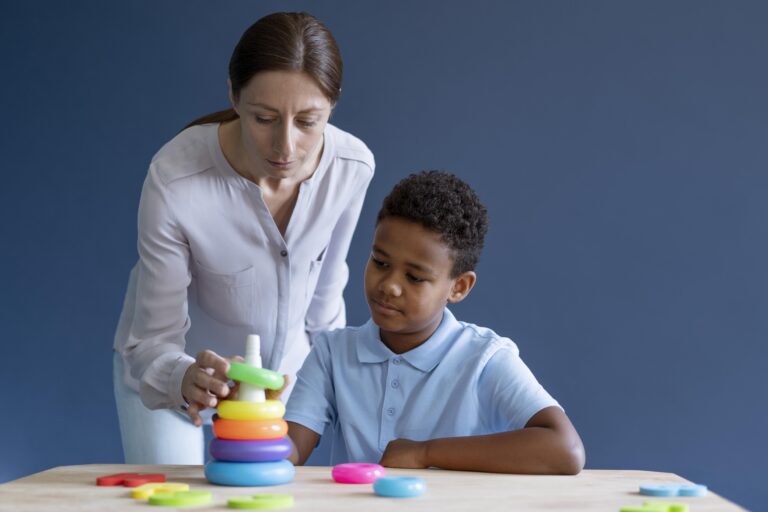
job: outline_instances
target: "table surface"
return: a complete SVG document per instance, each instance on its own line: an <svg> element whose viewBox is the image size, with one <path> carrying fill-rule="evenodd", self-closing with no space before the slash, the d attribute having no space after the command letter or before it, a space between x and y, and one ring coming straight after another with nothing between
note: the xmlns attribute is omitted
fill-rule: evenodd
<svg viewBox="0 0 768 512"><path fill-rule="evenodd" d="M427 492L418 498L384 498L374 495L371 485L336 484L331 480L329 467L297 467L295 480L285 485L269 487L230 487L211 485L205 479L201 466L95 464L57 467L0 485L0 510L17 512L46 510L69 511L91 511L148 510L146 502L132 499L128 488L95 486L97 476L124 472L165 473L168 481L189 483L191 489L210 490L214 496L210 505L194 507L194 510L224 510L228 497L266 493L292 494L296 504L291 510L375 512L389 510L457 511L474 510L485 512L517 510L532 511L619 511L621 506L639 505L649 500L685 502L690 504L691 512L723 512L745 510L710 491L704 498L651 498L638 494L639 485L645 483L690 482L672 473L625 470L585 470L577 476L549 476L511 475L435 470L411 470L387 469L389 476L418 476L426 480Z"/></svg>

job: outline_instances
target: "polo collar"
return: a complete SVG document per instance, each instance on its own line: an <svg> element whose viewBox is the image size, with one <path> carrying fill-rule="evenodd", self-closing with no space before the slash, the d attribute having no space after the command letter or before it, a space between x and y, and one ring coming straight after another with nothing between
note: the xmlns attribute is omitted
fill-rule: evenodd
<svg viewBox="0 0 768 512"><path fill-rule="evenodd" d="M423 344L398 356L402 358L414 367L424 372L429 372L442 360L445 354L452 345L456 335L460 330L460 324L446 307L441 322L437 329ZM379 328L370 318L365 325L366 335L360 338L356 344L357 357L360 363L380 363L388 360L398 355L393 352L381 341L379 334Z"/></svg>

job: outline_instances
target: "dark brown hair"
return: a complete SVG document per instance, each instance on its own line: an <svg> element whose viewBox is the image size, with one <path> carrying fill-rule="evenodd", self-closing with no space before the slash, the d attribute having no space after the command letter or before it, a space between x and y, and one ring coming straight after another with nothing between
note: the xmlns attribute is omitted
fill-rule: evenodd
<svg viewBox="0 0 768 512"><path fill-rule="evenodd" d="M229 63L229 77L235 99L239 97L240 92L257 73L264 71L297 71L304 72L314 79L333 106L337 102L341 89L343 66L339 49L333 36L326 26L315 17L305 12L298 13L280 12L262 17L245 31L234 50ZM239 117L232 108L204 116L191 122L187 127L202 124L231 121Z"/></svg>

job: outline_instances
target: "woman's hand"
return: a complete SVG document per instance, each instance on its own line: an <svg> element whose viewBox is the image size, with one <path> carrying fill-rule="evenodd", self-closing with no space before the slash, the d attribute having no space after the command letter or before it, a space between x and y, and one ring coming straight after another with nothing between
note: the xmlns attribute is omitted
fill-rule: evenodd
<svg viewBox="0 0 768 512"><path fill-rule="evenodd" d="M385 450L379 463L383 466L388 467L411 469L423 469L428 467L426 460L427 442L421 442L402 439L397 439L389 442Z"/></svg>
<svg viewBox="0 0 768 512"><path fill-rule="evenodd" d="M195 362L187 370L182 380L182 395L189 404L187 414L195 426L202 426L202 420L199 413L206 408L213 408L217 406L219 400L228 396L231 391L227 384L228 380L226 374L229 368L229 360L222 357L210 350L206 350L197 354Z"/></svg>

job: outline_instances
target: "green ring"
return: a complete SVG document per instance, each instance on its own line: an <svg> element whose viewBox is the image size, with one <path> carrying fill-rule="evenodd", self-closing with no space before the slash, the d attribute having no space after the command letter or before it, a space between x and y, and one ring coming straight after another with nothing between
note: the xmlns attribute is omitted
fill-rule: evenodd
<svg viewBox="0 0 768 512"><path fill-rule="evenodd" d="M280 509L289 508L294 505L294 500L293 496L285 494L261 494L252 496L239 496L228 499L227 504L228 508L239 509Z"/></svg>
<svg viewBox="0 0 768 512"><path fill-rule="evenodd" d="M210 503L212 496L209 491L199 490L184 491L167 493L158 493L154 494L149 497L149 505L173 507L183 507L206 504Z"/></svg>
<svg viewBox="0 0 768 512"><path fill-rule="evenodd" d="M243 382L265 389L278 390L282 388L284 384L284 376L276 372L268 369L260 368L237 362L230 362L230 368L227 374L227 378L237 381Z"/></svg>

